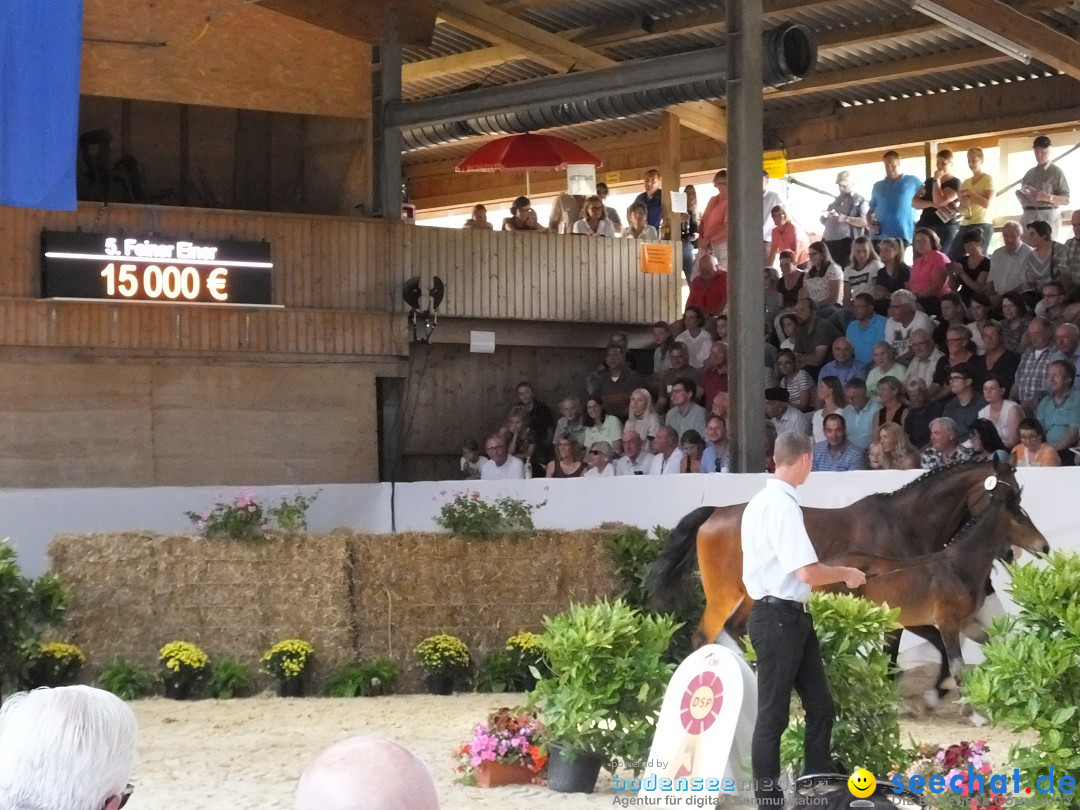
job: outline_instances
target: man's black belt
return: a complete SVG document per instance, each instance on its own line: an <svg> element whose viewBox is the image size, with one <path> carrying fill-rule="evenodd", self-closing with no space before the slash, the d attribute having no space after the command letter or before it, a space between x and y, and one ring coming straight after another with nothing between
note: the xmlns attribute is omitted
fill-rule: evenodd
<svg viewBox="0 0 1080 810"><path fill-rule="evenodd" d="M756 600L764 604L784 607L801 612L809 613L809 609L805 603L793 600L788 600L768 595Z"/></svg>

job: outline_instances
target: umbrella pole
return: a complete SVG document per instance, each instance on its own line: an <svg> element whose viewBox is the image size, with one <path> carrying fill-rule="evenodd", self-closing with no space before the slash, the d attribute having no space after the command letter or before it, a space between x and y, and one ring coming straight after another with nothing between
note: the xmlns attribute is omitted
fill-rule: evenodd
<svg viewBox="0 0 1080 810"><path fill-rule="evenodd" d="M526 170L526 196L531 199L531 193L530 174L528 170Z"/></svg>

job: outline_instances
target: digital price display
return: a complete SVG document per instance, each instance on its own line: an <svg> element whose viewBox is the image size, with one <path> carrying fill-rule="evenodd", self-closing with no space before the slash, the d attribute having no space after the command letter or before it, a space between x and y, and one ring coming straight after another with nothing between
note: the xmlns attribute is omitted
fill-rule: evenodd
<svg viewBox="0 0 1080 810"><path fill-rule="evenodd" d="M159 236L141 238L106 234L43 231L42 236L42 294L44 298L271 306L271 264L270 243L167 238Z"/></svg>

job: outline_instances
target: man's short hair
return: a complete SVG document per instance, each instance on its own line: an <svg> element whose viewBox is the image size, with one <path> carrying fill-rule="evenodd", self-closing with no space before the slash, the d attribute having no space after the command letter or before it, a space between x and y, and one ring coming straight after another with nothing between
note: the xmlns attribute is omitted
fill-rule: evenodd
<svg viewBox="0 0 1080 810"><path fill-rule="evenodd" d="M931 421L930 426L932 427L938 423L944 428L949 431L953 441L960 441L961 437L959 426L956 421L949 417L940 417Z"/></svg>
<svg viewBox="0 0 1080 810"><path fill-rule="evenodd" d="M866 381L858 377L853 377L844 384L845 389L849 389L867 391Z"/></svg>
<svg viewBox="0 0 1080 810"><path fill-rule="evenodd" d="M11 696L0 710L0 806L7 808L34 808L38 810L99 810L112 798L122 794L133 770L138 723L128 705L111 693L84 685L51 688L44 688Z"/></svg>
<svg viewBox="0 0 1080 810"><path fill-rule="evenodd" d="M1033 140L1033 148L1050 148L1052 144L1050 138L1044 135L1040 135Z"/></svg>
<svg viewBox="0 0 1080 810"><path fill-rule="evenodd" d="M800 432L788 431L778 435L773 450L774 463L778 466L789 466L804 456L812 454L812 443L810 437Z"/></svg>
<svg viewBox="0 0 1080 810"><path fill-rule="evenodd" d="M951 366L949 373L950 377L955 374L967 379L970 381L974 379L972 368L967 362L961 362Z"/></svg>
<svg viewBox="0 0 1080 810"><path fill-rule="evenodd" d="M680 385L689 393L691 397L695 396L697 391L697 385L693 380L687 377L680 377L674 380L673 385Z"/></svg>
<svg viewBox="0 0 1080 810"><path fill-rule="evenodd" d="M962 310L964 306L963 300L959 294L954 292L950 292L940 296L940 302L948 301Z"/></svg>
<svg viewBox="0 0 1080 810"><path fill-rule="evenodd" d="M389 740L365 736L356 736L338 742L321 752L302 774L297 786L294 802L294 810L397 810L402 807L411 810L439 810L438 796L434 780L427 765L406 748Z"/></svg>
<svg viewBox="0 0 1080 810"><path fill-rule="evenodd" d="M906 289L901 289L894 292L890 295L890 302L896 304L905 304L915 306L917 299L915 293Z"/></svg>
<svg viewBox="0 0 1080 810"><path fill-rule="evenodd" d="M1032 230L1044 239L1050 239L1052 235L1052 226L1046 222L1041 220L1037 220L1027 224L1025 228Z"/></svg>
<svg viewBox="0 0 1080 810"><path fill-rule="evenodd" d="M889 150L883 154L882 159L887 160L894 159L899 160L901 155L895 150Z"/></svg>
<svg viewBox="0 0 1080 810"><path fill-rule="evenodd" d="M1075 380L1076 374L1075 368L1071 361L1058 359L1050 362L1048 366L1059 366L1067 378L1071 386Z"/></svg>
<svg viewBox="0 0 1080 810"><path fill-rule="evenodd" d="M843 415L837 412L827 414L823 419L823 425L827 425L830 420L839 421L840 425L846 429L846 420Z"/></svg>
<svg viewBox="0 0 1080 810"><path fill-rule="evenodd" d="M768 402L779 402L788 403L790 398L789 393L786 389L778 386L774 386L765 390L765 400Z"/></svg>
<svg viewBox="0 0 1080 810"><path fill-rule="evenodd" d="M507 447L507 442L503 435L499 433L494 433L485 438L485 450L490 443L494 440L505 450Z"/></svg>
<svg viewBox="0 0 1080 810"><path fill-rule="evenodd" d="M786 249L779 252L779 258L783 259L786 258L794 260L795 255L793 251Z"/></svg>
<svg viewBox="0 0 1080 810"><path fill-rule="evenodd" d="M869 306L873 307L875 303L875 300L872 294L865 292L859 292L854 297L854 301L861 301Z"/></svg>

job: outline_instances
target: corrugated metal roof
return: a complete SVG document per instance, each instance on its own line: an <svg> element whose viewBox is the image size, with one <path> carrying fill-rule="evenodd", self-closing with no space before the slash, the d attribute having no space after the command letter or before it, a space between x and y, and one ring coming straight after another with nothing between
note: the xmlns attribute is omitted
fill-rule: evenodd
<svg viewBox="0 0 1080 810"><path fill-rule="evenodd" d="M476 89L470 86L494 86L516 82L552 74L550 68L525 60L515 60L498 66L449 74L409 83L403 84L403 96L408 100L415 100L460 91L466 88Z"/></svg>
<svg viewBox="0 0 1080 810"><path fill-rule="evenodd" d="M468 34L447 24L439 22L435 27L432 42L426 47L415 46L402 48L402 57L404 62L415 62L474 50L489 46L486 41Z"/></svg>

